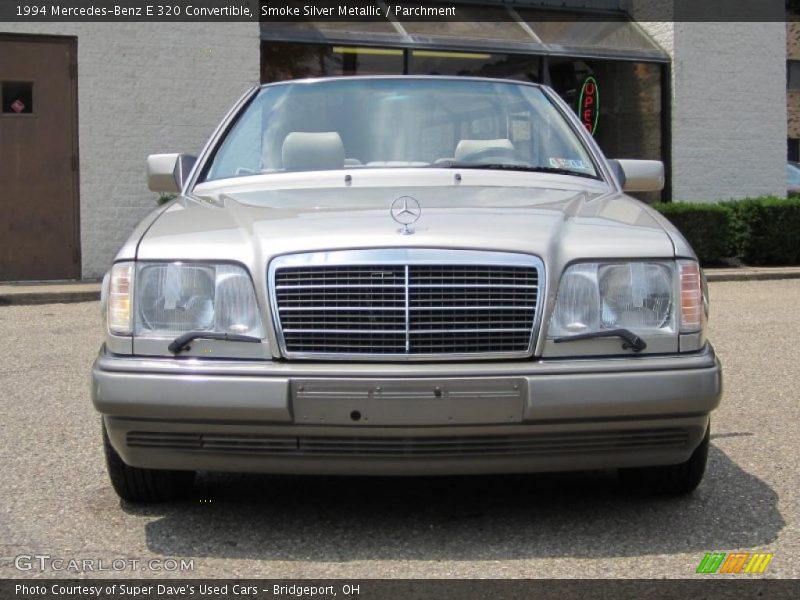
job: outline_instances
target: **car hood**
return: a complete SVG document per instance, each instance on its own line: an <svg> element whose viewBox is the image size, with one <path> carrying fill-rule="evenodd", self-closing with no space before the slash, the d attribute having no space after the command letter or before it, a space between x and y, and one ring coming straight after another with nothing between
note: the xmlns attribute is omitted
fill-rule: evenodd
<svg viewBox="0 0 800 600"><path fill-rule="evenodd" d="M401 247L478 249L535 254L548 261L564 263L583 258L673 257L676 249L657 216L645 204L621 194L577 189L560 189L548 187L430 186L413 187L335 187L222 191L202 197L179 198L154 221L138 244L138 260L208 259L238 261L249 265L266 264L273 256L291 253L344 249ZM389 214L393 200L402 194L417 198L422 212L412 235L400 235L401 226Z"/></svg>

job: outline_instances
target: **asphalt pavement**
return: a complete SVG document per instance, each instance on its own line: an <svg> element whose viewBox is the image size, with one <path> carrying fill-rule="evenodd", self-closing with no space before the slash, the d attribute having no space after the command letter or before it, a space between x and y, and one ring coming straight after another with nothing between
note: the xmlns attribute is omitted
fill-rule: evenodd
<svg viewBox="0 0 800 600"><path fill-rule="evenodd" d="M139 506L119 502L108 482L102 457L99 420L89 400L89 370L102 338L98 302L0 307L0 474L0 577L77 576L66 561L90 559L95 569L81 576L138 577L526 577L692 577L706 551L773 552L765 577L800 577L800 470L800 373L798 362L800 280L712 283L710 336L724 364L726 396L713 418L709 470L700 488L690 497L666 499L629 496L618 488L614 472L602 472L502 477L413 479L307 478L201 473L193 500L176 504ZM172 558L190 560L192 571L173 570ZM126 560L124 570L109 568L114 560ZM53 559L63 559L62 570L52 570ZM49 559L24 559L35 554Z"/></svg>

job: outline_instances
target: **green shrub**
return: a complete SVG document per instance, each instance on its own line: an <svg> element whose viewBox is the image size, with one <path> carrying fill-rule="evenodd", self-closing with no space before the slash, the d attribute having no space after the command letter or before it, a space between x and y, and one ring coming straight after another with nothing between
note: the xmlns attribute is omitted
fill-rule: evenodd
<svg viewBox="0 0 800 600"><path fill-rule="evenodd" d="M731 211L732 220L731 227L731 240L736 253L746 264L757 265L800 265L800 199L792 198L787 200L773 197L746 199L724 203Z"/></svg>
<svg viewBox="0 0 800 600"><path fill-rule="evenodd" d="M735 255L735 248L732 244L733 237L732 226L732 210L729 204L675 202L673 203L658 203L651 205L666 217L684 236L697 254L701 264L710 266L723 264L724 259Z"/></svg>
<svg viewBox="0 0 800 600"><path fill-rule="evenodd" d="M800 198L783 199L772 197L763 197L718 203L690 203L682 202L653 204L653 206L677 227L694 249L703 265L713 266L729 262L731 258L749 265L769 266L800 265Z"/></svg>
<svg viewBox="0 0 800 600"><path fill-rule="evenodd" d="M158 205L162 205L167 203L171 201L177 197L177 194L171 193L163 193L159 195L156 201Z"/></svg>

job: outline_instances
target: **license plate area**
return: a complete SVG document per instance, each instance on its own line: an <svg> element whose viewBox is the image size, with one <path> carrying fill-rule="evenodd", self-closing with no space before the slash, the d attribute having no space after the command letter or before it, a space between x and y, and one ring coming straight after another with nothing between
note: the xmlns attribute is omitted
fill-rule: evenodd
<svg viewBox="0 0 800 600"><path fill-rule="evenodd" d="M524 400L527 396L527 387L525 378L498 378L460 379L384 379L380 380L340 379L299 379L291 381L291 396L294 422L298 424L317 425L391 426L457 425L518 423L522 421Z"/></svg>

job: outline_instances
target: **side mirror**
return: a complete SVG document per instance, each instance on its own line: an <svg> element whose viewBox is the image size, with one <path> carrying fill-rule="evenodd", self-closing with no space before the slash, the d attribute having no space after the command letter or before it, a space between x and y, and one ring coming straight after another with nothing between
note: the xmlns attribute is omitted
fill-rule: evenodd
<svg viewBox="0 0 800 600"><path fill-rule="evenodd" d="M660 161L644 160L619 159L610 161L612 167L616 172L624 191L629 192L651 192L663 190L665 183L664 164Z"/></svg>
<svg viewBox="0 0 800 600"><path fill-rule="evenodd" d="M197 159L195 156L183 154L155 154L147 157L147 170L148 186L151 191L167 193L180 193Z"/></svg>

